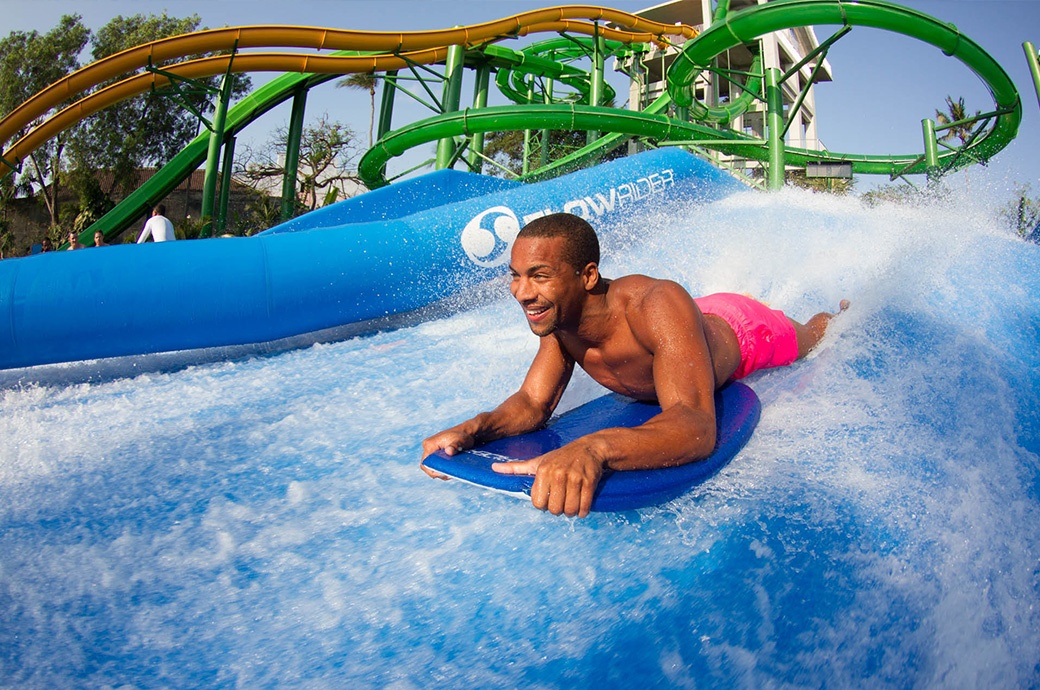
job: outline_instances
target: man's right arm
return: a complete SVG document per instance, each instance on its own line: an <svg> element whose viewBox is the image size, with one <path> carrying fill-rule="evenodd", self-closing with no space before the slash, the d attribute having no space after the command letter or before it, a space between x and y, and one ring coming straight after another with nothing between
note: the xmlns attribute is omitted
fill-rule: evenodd
<svg viewBox="0 0 1040 690"><path fill-rule="evenodd" d="M138 244L143 243L147 240L150 234L150 230L151 228L149 219L145 224L141 232L137 241Z"/></svg>
<svg viewBox="0 0 1040 690"><path fill-rule="evenodd" d="M563 350L554 335L540 337L539 349L520 389L491 411L481 413L462 423L429 437L423 441L423 458L438 450L444 450L449 456L473 447L496 439L525 433L539 428L548 420L558 403L573 371L574 362ZM424 471L433 476L442 476L432 472L423 466Z"/></svg>

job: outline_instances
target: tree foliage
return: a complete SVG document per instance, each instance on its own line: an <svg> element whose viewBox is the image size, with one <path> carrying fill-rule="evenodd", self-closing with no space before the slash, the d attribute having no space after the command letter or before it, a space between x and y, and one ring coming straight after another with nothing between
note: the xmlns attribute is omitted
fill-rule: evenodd
<svg viewBox="0 0 1040 690"><path fill-rule="evenodd" d="M1000 217L1003 223L1022 238L1040 245L1040 198L1031 198L1029 185L1021 185L1016 191L1015 196L1000 209Z"/></svg>
<svg viewBox="0 0 1040 690"><path fill-rule="evenodd" d="M70 227L83 224L107 211L121 194L131 191L138 182L138 168L164 165L199 132L199 120L182 102L187 102L199 113L213 112L218 79L213 78L180 90L179 101L169 97L170 88L148 93L109 107L61 134L28 156L16 181L18 192L38 195L46 207L53 227L65 220ZM0 110L5 116L36 93L81 67L80 57L89 44L94 61L143 43L199 29L200 17L174 18L164 13L158 16L138 15L115 18L93 33L83 25L79 15L64 15L56 28L48 32L13 32L0 41ZM77 200L73 209L61 210L58 204L60 190L69 189ZM232 94L237 97L249 90L249 77L234 76ZM96 87L100 89L132 75L126 73ZM74 94L62 107L87 94ZM39 121L30 124L18 137L37 125Z"/></svg>
<svg viewBox="0 0 1040 690"><path fill-rule="evenodd" d="M974 122L963 122L967 120L972 120L979 117L982 112L977 110L973 115L968 115L965 103L965 99L961 96L955 103L952 97L948 95L945 100L947 108L945 112L936 110L936 123L940 126L953 125L937 138L941 141L959 140L963 147L971 138L974 130Z"/></svg>
<svg viewBox="0 0 1040 690"><path fill-rule="evenodd" d="M0 41L0 111L5 116L35 94L79 67L79 56L89 42L91 33L82 23L79 15L64 15L57 26L47 33L14 31ZM69 135L67 131L30 154L14 185L22 193L34 189L41 191L40 197L46 206L53 224L57 223L59 183ZM19 138L43 120L38 119L16 134L15 139Z"/></svg>
<svg viewBox="0 0 1040 690"><path fill-rule="evenodd" d="M324 113L318 120L304 127L302 133L296 183L300 205L299 212L308 211L335 201L341 193L348 193L359 184L355 162L360 152L354 133L347 125L329 119ZM284 126L276 130L270 139L256 150L246 148L236 162L236 176L258 189L281 190L281 181L286 171L285 158L288 142L288 127Z"/></svg>
<svg viewBox="0 0 1040 690"><path fill-rule="evenodd" d="M816 192L821 192L844 196L853 191L855 180L844 178L821 178L817 177L811 178L807 176L804 170L790 170L785 173L788 184Z"/></svg>
<svg viewBox="0 0 1040 690"><path fill-rule="evenodd" d="M169 88L144 94L109 107L87 119L78 130L70 146L74 167L102 170L108 173L101 190L110 199L116 192L131 192L137 182L137 169L150 166L159 167L173 158L200 130L200 122L192 112L173 97L174 93L198 112L207 114L213 111L219 82L215 77L191 85L175 84ZM96 61L137 45L198 30L200 18L194 15L181 19L164 14L158 16L136 15L128 17L118 16L96 32L93 39L91 57ZM232 95L239 96L249 90L249 77L234 76ZM131 75L123 74L107 83L114 83Z"/></svg>
<svg viewBox="0 0 1040 690"><path fill-rule="evenodd" d="M520 176L523 172L525 132L521 131L489 132L485 137L484 154L499 166L484 171L497 176ZM549 130L548 146L543 159L541 140L544 134L544 130L533 130L528 143L529 155L529 166L531 170L541 167L543 160L547 165L585 146L587 142L587 133L583 130ZM623 147L603 157L603 161L615 159L623 155Z"/></svg>

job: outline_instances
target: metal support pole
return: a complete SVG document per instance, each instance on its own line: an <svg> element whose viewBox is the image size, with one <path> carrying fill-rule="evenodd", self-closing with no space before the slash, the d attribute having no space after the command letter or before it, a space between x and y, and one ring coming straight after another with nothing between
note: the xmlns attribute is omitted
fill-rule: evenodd
<svg viewBox="0 0 1040 690"><path fill-rule="evenodd" d="M234 136L229 136L224 144L224 153L221 168L221 178L220 191L217 209L216 219L215 234L221 234L226 230L228 209L232 180L233 164L236 140Z"/></svg>
<svg viewBox="0 0 1040 690"><path fill-rule="evenodd" d="M445 66L446 72L442 100L442 109L444 113L454 112L459 109L465 52L464 47L459 45L449 46ZM438 141L436 160L436 168L441 169L449 167L454 155L455 142L453 138L449 137Z"/></svg>
<svg viewBox="0 0 1040 690"><path fill-rule="evenodd" d="M377 140L380 139L391 130L393 111L397 89L396 84L397 70L385 72L383 80L383 88L381 98L381 102L377 133Z"/></svg>
<svg viewBox="0 0 1040 690"><path fill-rule="evenodd" d="M487 106L489 88L490 66L485 63L478 66L474 86L473 109L481 109ZM470 139L469 166L471 171L478 173L482 172L483 160L482 156L484 148L484 132L472 134Z"/></svg>
<svg viewBox="0 0 1040 690"><path fill-rule="evenodd" d="M530 148L532 131L525 128L524 133L523 146L522 175L527 175L530 170L530 157L531 153ZM534 76L532 75L528 84L527 103L533 103L534 93Z"/></svg>
<svg viewBox="0 0 1040 690"><path fill-rule="evenodd" d="M227 73L223 78L215 110L212 129L210 133L209 144L204 176L201 215L203 224L200 230L200 239L209 236L212 231L218 174L218 162L224 137L227 110L231 92L232 80L231 74Z"/></svg>
<svg viewBox="0 0 1040 690"><path fill-rule="evenodd" d="M377 127L377 141L381 139L391 130L392 124L393 112L397 90L396 81L398 73L397 69L385 73L383 79L383 85L379 117ZM385 177L386 171L386 165L384 164L380 172L383 177Z"/></svg>
<svg viewBox="0 0 1040 690"><path fill-rule="evenodd" d="M288 130L281 204L281 218L283 222L293 217L295 206L297 189L296 187L300 150L306 106L307 90L305 86L301 84L295 91Z"/></svg>
<svg viewBox="0 0 1040 690"><path fill-rule="evenodd" d="M590 105L597 106L602 105L604 90L604 47L603 40L598 31L597 23L593 44L592 66L591 73ZM599 132L591 130L587 134L587 144L599 139Z"/></svg>
<svg viewBox="0 0 1040 690"><path fill-rule="evenodd" d="M938 176L939 168L939 161L938 146L935 129L935 124L933 120L925 118L922 123L925 157L926 172L929 182Z"/></svg>
<svg viewBox="0 0 1040 690"><path fill-rule="evenodd" d="M1028 61L1036 92L1037 92L1038 104L1040 104L1040 60L1038 57L1037 50L1031 42L1026 41L1022 44Z"/></svg>
<svg viewBox="0 0 1040 690"><path fill-rule="evenodd" d="M551 141L551 129L543 129L541 132L541 139L540 160L539 167L544 167L548 164L549 152ZM544 102L550 105L553 101L553 88L554 84L552 79L547 79L545 89ZM554 53L552 57L556 57Z"/></svg>
<svg viewBox="0 0 1040 690"><path fill-rule="evenodd" d="M769 190L775 191L783 188L785 177L785 150L783 136L783 110L782 93L779 80L781 73L778 68L768 68L765 72L765 87L767 111L767 127L769 160L767 186Z"/></svg>

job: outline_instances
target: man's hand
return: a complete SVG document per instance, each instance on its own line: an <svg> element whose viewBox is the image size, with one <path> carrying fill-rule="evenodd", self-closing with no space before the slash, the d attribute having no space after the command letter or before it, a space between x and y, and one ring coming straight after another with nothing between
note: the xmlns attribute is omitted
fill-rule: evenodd
<svg viewBox="0 0 1040 690"><path fill-rule="evenodd" d="M532 505L541 510L546 510L555 515L565 514L570 517L586 517L590 511L595 492L603 473L603 463L592 456L587 450L567 446L526 461L501 463L493 463L492 470L504 474L535 475L531 493Z"/></svg>
<svg viewBox="0 0 1040 690"><path fill-rule="evenodd" d="M422 459L439 450L443 450L449 456L462 452L471 448L476 444L473 436L461 430L457 426L441 432L422 441L423 454ZM444 480L451 479L446 475L436 472L421 464L421 469L431 477Z"/></svg>

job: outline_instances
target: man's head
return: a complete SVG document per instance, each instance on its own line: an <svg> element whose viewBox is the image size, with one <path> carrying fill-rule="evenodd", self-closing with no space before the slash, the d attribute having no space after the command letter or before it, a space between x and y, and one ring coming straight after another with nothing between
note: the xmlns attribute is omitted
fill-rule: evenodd
<svg viewBox="0 0 1040 690"><path fill-rule="evenodd" d="M566 213L557 213L538 218L530 222L519 232L517 239L532 237L552 238L559 237L564 239L562 254L563 260L579 271L590 263L598 264L600 260L600 247L595 231L589 223L580 217Z"/></svg>
<svg viewBox="0 0 1040 690"><path fill-rule="evenodd" d="M155 216L165 216L166 212L166 208L164 204L159 204L154 207L152 215Z"/></svg>
<svg viewBox="0 0 1040 690"><path fill-rule="evenodd" d="M530 327L536 335L545 336L559 329L576 329L580 323L587 297L599 283L598 263L599 257L599 246L594 230L585 220L569 214L555 214L534 220L520 231L512 247L510 269L512 279L511 292L524 309Z"/></svg>

